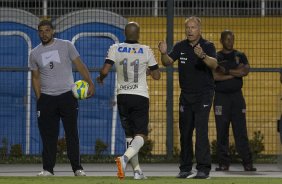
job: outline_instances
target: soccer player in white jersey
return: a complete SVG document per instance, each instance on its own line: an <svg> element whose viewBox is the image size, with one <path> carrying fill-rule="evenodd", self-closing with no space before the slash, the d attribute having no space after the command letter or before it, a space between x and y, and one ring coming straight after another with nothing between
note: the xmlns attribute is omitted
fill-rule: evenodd
<svg viewBox="0 0 282 184"><path fill-rule="evenodd" d="M103 67L100 71L100 76L97 77L97 82L103 84L104 79L110 70L113 64L115 64L117 75L117 100L118 108L123 129L124 129L126 137L127 148L124 155L116 158L117 169L118 169L117 175L119 179L123 179L125 176L125 169L128 162L130 162L134 171L134 179L146 179L141 170L138 159L138 153L144 142L148 134L149 112L149 99L148 88L146 78L148 74L155 80L159 80L161 76L157 62L151 49L147 46L138 43L140 31L140 27L138 23L134 22L129 22L125 27L125 35L126 39L124 43L113 44L110 48Z"/></svg>

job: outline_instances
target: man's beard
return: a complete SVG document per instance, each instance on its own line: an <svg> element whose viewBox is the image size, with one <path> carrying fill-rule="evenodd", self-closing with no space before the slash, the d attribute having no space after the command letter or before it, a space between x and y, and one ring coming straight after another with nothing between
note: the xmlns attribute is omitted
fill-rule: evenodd
<svg viewBox="0 0 282 184"><path fill-rule="evenodd" d="M52 38L48 39L47 41L44 41L42 38L41 41L43 45L49 44L52 40Z"/></svg>

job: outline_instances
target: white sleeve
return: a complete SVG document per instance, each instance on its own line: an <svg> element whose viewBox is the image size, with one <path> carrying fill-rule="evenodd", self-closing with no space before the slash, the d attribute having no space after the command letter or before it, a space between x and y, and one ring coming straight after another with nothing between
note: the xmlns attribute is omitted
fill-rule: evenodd
<svg viewBox="0 0 282 184"><path fill-rule="evenodd" d="M153 51L152 51L150 47L148 50L148 66L153 66L158 64L156 61Z"/></svg>
<svg viewBox="0 0 282 184"><path fill-rule="evenodd" d="M106 61L107 59L110 60L114 62L116 62L116 53L115 55L116 51L116 47L117 46L114 45L110 46L110 47L107 54Z"/></svg>

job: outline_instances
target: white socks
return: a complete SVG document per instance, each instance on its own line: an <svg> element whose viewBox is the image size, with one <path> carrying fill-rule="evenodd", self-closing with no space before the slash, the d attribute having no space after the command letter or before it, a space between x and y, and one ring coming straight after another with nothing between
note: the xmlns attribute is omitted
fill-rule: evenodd
<svg viewBox="0 0 282 184"><path fill-rule="evenodd" d="M126 151L128 149L130 144L133 139L134 138L128 137L126 139Z"/></svg>
<svg viewBox="0 0 282 184"><path fill-rule="evenodd" d="M132 167L134 171L138 170L139 171L142 173L139 163L138 157L138 153L140 149L144 144L144 140L142 136L135 136L134 139L130 138L126 138L127 149L125 153L124 154L128 159L129 160L130 160Z"/></svg>

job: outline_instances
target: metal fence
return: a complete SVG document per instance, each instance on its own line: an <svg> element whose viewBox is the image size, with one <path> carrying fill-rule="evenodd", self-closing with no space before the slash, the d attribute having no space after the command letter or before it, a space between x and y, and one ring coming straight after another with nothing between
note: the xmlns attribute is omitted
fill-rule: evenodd
<svg viewBox="0 0 282 184"><path fill-rule="evenodd" d="M185 17L192 15L201 16L203 24L203 36L215 43L217 50L221 48L219 41L220 32L227 28L235 31L236 48L246 53L253 71L244 80L244 85L243 89L247 104L247 117L250 140L255 132L260 131L264 136L265 149L264 154L277 154L280 146L276 123L281 113L281 86L278 72L282 65L281 56L282 34L281 1L275 0L174 0L173 16L169 13L172 6L165 0L127 0L97 0L93 1L89 0L0 0L0 94L0 147L3 146L3 139L7 140L9 145L21 144L25 154L39 154L41 149L41 143L37 129L35 107L35 98L31 88L30 79L30 73L27 68L28 52L39 43L36 30L38 21L43 17L52 19L57 28L57 37L70 40L74 43L91 72L93 81L98 74L98 69L102 66L108 47L113 43L123 41L123 26L128 21L138 21L141 26L141 42L152 47L159 62L160 58L157 48L158 41L170 38L169 42L175 42L184 38L184 31L183 24ZM97 94L93 99L80 102L79 128L80 128L81 148L83 154L95 154L95 145L97 140L101 140L109 146L104 154L121 154L124 148L124 137L119 122L114 94L115 84L115 76L113 71L106 81L106 88L97 87ZM157 155L164 155L177 154L179 147L178 114L178 100L179 92L177 65L170 70L162 69L162 78L159 82L149 80L150 98L150 138L153 142L152 154ZM216 136L213 111L211 112L209 130L210 141L215 140ZM171 27L167 29L167 22L173 23ZM65 134L61 128L60 138ZM75 72L75 78L79 79L79 75Z"/></svg>
<svg viewBox="0 0 282 184"><path fill-rule="evenodd" d="M73 11L88 9L96 9L107 10L125 16L166 16L167 0L79 0L81 1L75 0L0 0L0 7L8 7L19 8L30 12L38 16L45 15L44 10L48 16L49 15L55 18ZM279 0L174 0L175 16L185 16L189 15L206 16L240 17L269 16L281 16L282 12L281 7L282 2Z"/></svg>

